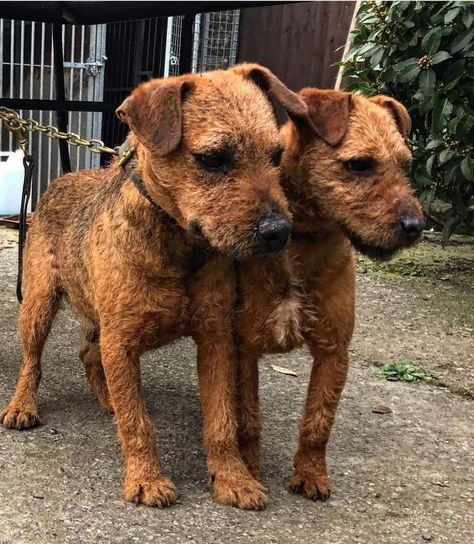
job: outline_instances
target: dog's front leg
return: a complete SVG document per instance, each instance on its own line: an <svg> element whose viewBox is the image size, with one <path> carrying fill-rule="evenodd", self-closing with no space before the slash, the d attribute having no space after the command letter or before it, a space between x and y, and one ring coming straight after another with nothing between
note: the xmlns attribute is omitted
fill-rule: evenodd
<svg viewBox="0 0 474 544"><path fill-rule="evenodd" d="M305 412L300 424L300 435L298 448L294 461L294 472L290 487L293 492L301 494L311 499L325 501L330 495L331 486L326 464L326 449L340 396L345 383L348 366L348 355L337 353L332 354L324 353L316 349L312 349L314 360L307 397Z"/></svg>
<svg viewBox="0 0 474 544"><path fill-rule="evenodd" d="M254 477L259 480L260 478L260 448L261 420L259 404L258 365L259 356L257 353L244 349L239 345L238 354L237 399L238 437L240 452L244 461Z"/></svg>
<svg viewBox="0 0 474 544"><path fill-rule="evenodd" d="M236 379L236 351L234 343L232 310L235 304L235 287L232 263L226 259L217 259L213 262L206 264L196 277L192 287L193 334L198 350L198 373L201 399L204 421L204 438L208 469L210 473L215 497L218 502L246 509L261 509L267 504L263 487L252 475L240 455L238 445L235 397Z"/></svg>
<svg viewBox="0 0 474 544"><path fill-rule="evenodd" d="M160 507L167 506L176 501L176 491L172 482L161 474L156 447L154 429L146 409L140 390L140 379L139 358L132 348L128 347L123 338L116 334L112 334L104 327L100 342L103 366L118 427L118 433L122 446L125 463L125 478L123 496L127 501Z"/></svg>
<svg viewBox="0 0 474 544"><path fill-rule="evenodd" d="M321 282L325 289L324 303L316 290L312 294L313 305L304 325L307 343L314 359L309 385L304 415L300 423L300 435L298 448L294 461L294 472L289 489L314 500L325 500L329 497L331 488L326 465L326 449L337 408L346 379L349 363L348 348L352 335L354 320L354 273L352 260L336 277L326 278Z"/></svg>

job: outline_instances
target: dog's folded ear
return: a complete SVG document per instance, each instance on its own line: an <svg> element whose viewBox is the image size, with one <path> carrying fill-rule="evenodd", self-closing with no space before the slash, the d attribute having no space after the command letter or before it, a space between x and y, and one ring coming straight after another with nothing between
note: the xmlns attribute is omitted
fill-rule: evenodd
<svg viewBox="0 0 474 544"><path fill-rule="evenodd" d="M305 104L297 94L291 90L267 68L255 63L243 63L237 65L232 68L233 72L243 77L252 81L264 92L270 94L283 106L290 117L305 118L307 115L307 109Z"/></svg>
<svg viewBox="0 0 474 544"><path fill-rule="evenodd" d="M404 138L408 138L411 128L411 118L406 108L398 101L388 96L382 95L377 95L369 98L369 100L384 108L388 109L392 115L400 132Z"/></svg>
<svg viewBox="0 0 474 544"><path fill-rule="evenodd" d="M352 106L352 97L351 93L333 90L310 88L304 88L299 92L299 96L303 99L307 106L309 124L319 137L332 146L338 145L343 139L347 129Z"/></svg>
<svg viewBox="0 0 474 544"><path fill-rule="evenodd" d="M193 83L183 78L171 78L166 80L154 79L141 85L117 108L116 113L120 120L127 124L143 145L159 155L167 155L179 146L182 134L182 104L185 94L192 88Z"/></svg>

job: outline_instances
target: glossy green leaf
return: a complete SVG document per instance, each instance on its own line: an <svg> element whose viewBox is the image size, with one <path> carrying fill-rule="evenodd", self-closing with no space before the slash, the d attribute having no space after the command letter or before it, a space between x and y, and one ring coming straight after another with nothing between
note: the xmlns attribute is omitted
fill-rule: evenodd
<svg viewBox="0 0 474 544"><path fill-rule="evenodd" d="M441 41L442 33L442 29L439 27L435 27L426 33L422 40L421 45L423 51L428 54L434 54L438 50Z"/></svg>
<svg viewBox="0 0 474 544"><path fill-rule="evenodd" d="M468 135L472 130L474 123L474 117L466 115L464 115L457 124L456 128L456 132L455 136L460 139L461 139Z"/></svg>
<svg viewBox="0 0 474 544"><path fill-rule="evenodd" d="M417 64L413 65L409 65L405 67L402 71L400 71L397 77L397 80L402 83L403 82L410 82L417 78L421 70L420 66Z"/></svg>
<svg viewBox="0 0 474 544"><path fill-rule="evenodd" d="M450 136L450 137L455 135L457 129L457 125L460 120L460 116L455 116L457 117L452 117L449 121L447 125L447 131Z"/></svg>
<svg viewBox="0 0 474 544"><path fill-rule="evenodd" d="M432 139L426 146L426 150L429 150L434 149L444 144L444 141L442 140Z"/></svg>
<svg viewBox="0 0 474 544"><path fill-rule="evenodd" d="M407 67L418 66L418 58L414 57L407 59L396 64L392 67L395 72L400 72L406 69Z"/></svg>
<svg viewBox="0 0 474 544"><path fill-rule="evenodd" d="M432 58L430 61L430 65L435 65L448 59L452 57L451 56L448 52L444 51L438 51Z"/></svg>
<svg viewBox="0 0 474 544"><path fill-rule="evenodd" d="M456 18L460 11L460 8L456 8L448 11L445 16L444 19L445 24L449 24L451 22Z"/></svg>
<svg viewBox="0 0 474 544"><path fill-rule="evenodd" d="M465 8L463 11L462 17L462 21L465 27L470 29L474 21L474 11L473 7L468 7L470 8Z"/></svg>
<svg viewBox="0 0 474 544"><path fill-rule="evenodd" d="M419 83L420 89L423 95L428 99L433 93L435 88L436 80L436 73L431 69L423 70L420 76Z"/></svg>
<svg viewBox="0 0 474 544"><path fill-rule="evenodd" d="M378 46L378 49L374 50L370 59L370 66L375 67L379 64L383 57L385 52L385 48L382 46Z"/></svg>
<svg viewBox="0 0 474 544"><path fill-rule="evenodd" d="M450 26L446 26L442 28L441 33L443 38L444 38L451 35L453 32L453 27Z"/></svg>
<svg viewBox="0 0 474 544"><path fill-rule="evenodd" d="M452 42L450 50L452 54L456 53L463 50L471 43L474 35L474 29L467 29L458 35Z"/></svg>
<svg viewBox="0 0 474 544"><path fill-rule="evenodd" d="M451 102L446 98L446 99L439 101L435 106L432 113L432 128L433 132L438 133L446 126L446 123L453 109Z"/></svg>
<svg viewBox="0 0 474 544"><path fill-rule="evenodd" d="M420 105L420 113L422 114L426 114L431 111L434 107L434 106L438 99L436 93L432 93L434 94L428 98L425 103Z"/></svg>
<svg viewBox="0 0 474 544"><path fill-rule="evenodd" d="M379 372L379 376L389 381L406 381L411 382L430 381L432 380L432 376L423 370L415 368L411 363L392 363L384 366Z"/></svg>
<svg viewBox="0 0 474 544"><path fill-rule="evenodd" d="M439 155L438 160L440 165L445 163L449 161L455 154L455 152L449 149L444 149Z"/></svg>
<svg viewBox="0 0 474 544"><path fill-rule="evenodd" d="M465 70L466 60L464 59L459 59L455 61L450 63L443 74L444 81L449 81L456 78L461 75L465 74Z"/></svg>
<svg viewBox="0 0 474 544"><path fill-rule="evenodd" d="M462 161L461 164L461 171L463 175L466 179L470 181L474 181L474 168L473 162L468 154Z"/></svg>
<svg viewBox="0 0 474 544"><path fill-rule="evenodd" d="M466 73L466 69L465 67L466 63L466 59L460 59L454 62L450 62L446 70L443 75L444 86L444 90L447 91L453 89L457 85L461 78L465 77Z"/></svg>
<svg viewBox="0 0 474 544"><path fill-rule="evenodd" d="M387 82L392 81L396 75L394 69L393 71L393 67L389 67L386 71L382 73L381 77L382 81Z"/></svg>
<svg viewBox="0 0 474 544"><path fill-rule="evenodd" d="M427 159L426 164L426 169L428 174L431 175L432 173L434 162L436 158L436 155L434 154Z"/></svg>
<svg viewBox="0 0 474 544"><path fill-rule="evenodd" d="M371 50L378 46L375 44L371 42L369 42L360 48L357 53L358 53L358 55L363 57L369 55Z"/></svg>
<svg viewBox="0 0 474 544"><path fill-rule="evenodd" d="M422 171L418 170L413 173L413 177L415 181L416 181L419 187L431 186L432 182L433 181L431 177L427 177Z"/></svg>
<svg viewBox="0 0 474 544"><path fill-rule="evenodd" d="M406 12L408 9L412 7L410 1L399 1L401 2L397 2L399 8L401 12L405 12L404 15L407 15Z"/></svg>

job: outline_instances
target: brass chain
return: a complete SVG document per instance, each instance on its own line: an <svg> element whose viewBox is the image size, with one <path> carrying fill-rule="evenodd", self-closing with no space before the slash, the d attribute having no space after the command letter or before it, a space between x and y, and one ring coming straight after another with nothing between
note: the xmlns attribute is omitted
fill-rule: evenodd
<svg viewBox="0 0 474 544"><path fill-rule="evenodd" d="M65 140L69 145L76 146L84 146L94 153L105 153L117 155L119 147L113 148L107 147L102 140L96 139L92 139L88 140L73 132L63 132L53 125L41 125L36 120L29 118L25 119L21 118L17 112L6 107L0 106L0 119L4 122L7 129L16 134L19 139L20 146L24 153L28 155L28 143L25 135L26 131L33 132L40 132L46 134L49 138L59 140Z"/></svg>

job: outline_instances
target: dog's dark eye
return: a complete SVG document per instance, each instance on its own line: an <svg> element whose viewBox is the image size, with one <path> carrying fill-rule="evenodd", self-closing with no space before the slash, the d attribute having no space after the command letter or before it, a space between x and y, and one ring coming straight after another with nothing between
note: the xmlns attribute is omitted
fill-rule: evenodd
<svg viewBox="0 0 474 544"><path fill-rule="evenodd" d="M214 153L210 154L196 154L195 158L200 167L208 171L212 172L223 173L227 173L230 167L230 162L226 154L219 153Z"/></svg>
<svg viewBox="0 0 474 544"><path fill-rule="evenodd" d="M374 162L368 159L354 159L343 162L346 169L353 173L365 175L372 173L374 166Z"/></svg>
<svg viewBox="0 0 474 544"><path fill-rule="evenodd" d="M283 149L279 148L279 149L273 152L271 158L271 162L272 166L277 167L280 165L282 157Z"/></svg>

